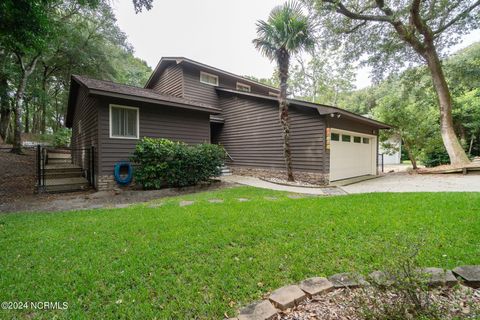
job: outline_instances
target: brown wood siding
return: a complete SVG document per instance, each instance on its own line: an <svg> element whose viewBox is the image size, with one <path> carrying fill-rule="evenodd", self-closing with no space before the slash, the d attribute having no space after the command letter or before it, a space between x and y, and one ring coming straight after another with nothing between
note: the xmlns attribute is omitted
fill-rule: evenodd
<svg viewBox="0 0 480 320"><path fill-rule="evenodd" d="M228 95L222 96L219 101L223 111L222 117L226 120L219 135L219 142L223 145L234 160L233 165L269 168L276 168L285 169L283 154L282 131L278 114L278 106L276 102L264 101ZM315 109L290 107L291 131L292 160L294 170L323 172L325 122Z"/></svg>
<svg viewBox="0 0 480 320"><path fill-rule="evenodd" d="M105 175L112 175L115 162L124 160L128 161L134 150L135 146L139 141L135 139L118 139L109 137L109 105L110 103L134 107L139 107L139 115L140 119L139 123L140 137L165 138L177 141L182 141L189 144L196 144L210 141L210 131L209 114L203 112L186 110L180 110L176 108L128 101L115 99L102 99L99 109L99 117L100 129L99 133L100 167L100 174Z"/></svg>
<svg viewBox="0 0 480 320"><path fill-rule="evenodd" d="M200 82L200 75L201 69L184 66L183 69L183 80L184 98L216 106L219 104L218 96L214 86ZM236 90L237 80L231 77L228 77L221 74L216 74L205 69L205 72L219 76L219 86ZM237 81L251 86L251 92L256 94L269 95L269 90L261 86L254 85L244 81L239 80Z"/></svg>
<svg viewBox="0 0 480 320"><path fill-rule="evenodd" d="M378 131L377 129L366 124L360 123L356 121L349 119L342 118L342 117L338 118L334 118L328 117L328 124L330 128L334 128L343 130L352 131L368 134L372 135L376 135Z"/></svg>
<svg viewBox="0 0 480 320"><path fill-rule="evenodd" d="M86 170L88 167L87 151L83 150L90 150L92 146L96 148L94 164L95 162L95 173L98 173L98 125L97 100L93 97L88 95L88 90L80 86L78 90L78 94L75 107L75 111L73 117L72 134L71 145L73 162Z"/></svg>
<svg viewBox="0 0 480 320"><path fill-rule="evenodd" d="M183 69L181 65L172 65L167 67L157 80L152 84L150 86L152 89L162 93L178 97L183 97Z"/></svg>

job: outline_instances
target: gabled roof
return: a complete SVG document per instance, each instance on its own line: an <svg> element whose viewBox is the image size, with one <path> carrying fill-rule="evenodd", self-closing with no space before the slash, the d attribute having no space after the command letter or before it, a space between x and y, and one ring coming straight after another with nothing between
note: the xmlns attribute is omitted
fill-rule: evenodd
<svg viewBox="0 0 480 320"><path fill-rule="evenodd" d="M149 103L182 108L207 112L211 114L219 114L221 110L210 105L182 98L161 94L151 89L147 89L128 85L120 84L109 81L99 80L77 75L72 75L70 89L66 123L67 127L71 127L73 120L73 111L75 107L75 101L78 90L78 86L82 86L87 89L89 94L93 95L113 97Z"/></svg>
<svg viewBox="0 0 480 320"><path fill-rule="evenodd" d="M279 92L279 88L271 86L249 79L245 77L234 74L230 72L226 71L204 64L185 57L162 57L146 83L145 88L149 88L150 82L160 75L167 66L173 63L178 64L182 64L194 66L201 68L203 70L212 72L236 79L244 83L250 84L263 87L267 89L275 92Z"/></svg>
<svg viewBox="0 0 480 320"><path fill-rule="evenodd" d="M306 107L311 108L316 108L320 115L332 115L336 114L373 126L379 129L391 129L392 127L385 123L365 117L361 115L337 107L321 104L314 103L296 99L286 99L289 105ZM226 92L260 99L272 101L278 101L278 97L264 95L240 91L228 88L220 87L216 87L216 90L222 92Z"/></svg>

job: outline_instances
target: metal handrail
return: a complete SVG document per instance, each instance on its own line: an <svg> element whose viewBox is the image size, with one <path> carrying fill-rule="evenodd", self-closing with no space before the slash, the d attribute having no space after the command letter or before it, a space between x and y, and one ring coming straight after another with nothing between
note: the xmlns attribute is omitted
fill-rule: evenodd
<svg viewBox="0 0 480 320"><path fill-rule="evenodd" d="M227 151L228 150L224 149L225 153L231 160L231 161L235 161L234 160L231 156Z"/></svg>

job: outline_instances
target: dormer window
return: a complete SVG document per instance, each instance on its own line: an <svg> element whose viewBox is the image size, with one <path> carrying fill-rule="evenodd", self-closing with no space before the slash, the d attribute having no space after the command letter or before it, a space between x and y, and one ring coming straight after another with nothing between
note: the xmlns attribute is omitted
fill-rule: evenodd
<svg viewBox="0 0 480 320"><path fill-rule="evenodd" d="M219 81L218 76L208 73L201 71L200 74L200 82L203 83L215 86L217 86L219 85Z"/></svg>
<svg viewBox="0 0 480 320"><path fill-rule="evenodd" d="M251 92L251 86L249 85L244 84L239 82L237 82L236 85L236 90L241 91L247 92Z"/></svg>

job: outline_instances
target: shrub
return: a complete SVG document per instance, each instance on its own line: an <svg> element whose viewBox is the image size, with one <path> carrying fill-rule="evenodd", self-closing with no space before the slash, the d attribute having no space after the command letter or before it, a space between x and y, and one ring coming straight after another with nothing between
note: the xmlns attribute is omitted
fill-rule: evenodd
<svg viewBox="0 0 480 320"><path fill-rule="evenodd" d="M434 139L428 147L424 149L423 153L420 158L421 162L427 167L435 167L440 165L449 164L450 160L447 152L446 151L442 141L439 139Z"/></svg>
<svg viewBox="0 0 480 320"><path fill-rule="evenodd" d="M71 129L67 128L61 128L53 134L53 145L56 147L67 147L70 145L71 137Z"/></svg>
<svg viewBox="0 0 480 320"><path fill-rule="evenodd" d="M176 142L166 139L161 139L143 138L136 146L133 157L131 159L135 166L134 176L137 182L143 185L144 189L159 189L166 186L171 187L181 187L195 185L201 182L206 182L212 177L220 175L221 170L225 157L225 152L223 148L217 145L211 144L188 145L180 142Z"/></svg>

